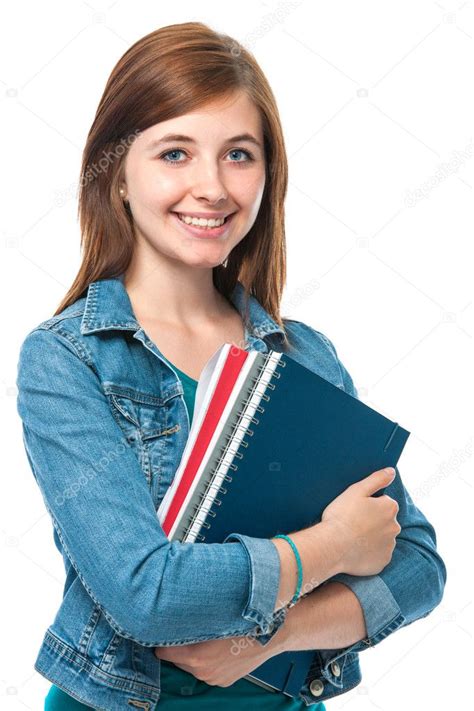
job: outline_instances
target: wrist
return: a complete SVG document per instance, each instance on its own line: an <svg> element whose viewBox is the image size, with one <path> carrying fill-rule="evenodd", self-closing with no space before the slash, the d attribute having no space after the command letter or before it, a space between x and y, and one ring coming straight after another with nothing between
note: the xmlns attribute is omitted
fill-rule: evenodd
<svg viewBox="0 0 474 711"><path fill-rule="evenodd" d="M310 594L306 593L305 597L301 598L296 605L287 610L285 620L278 630L273 636L269 643L265 647L272 656L285 652L298 650L304 648L295 643L299 636L299 631L306 618L308 610L314 605L318 591L313 589Z"/></svg>
<svg viewBox="0 0 474 711"><path fill-rule="evenodd" d="M347 547L347 545L344 533L336 522L330 521L321 521L311 528L314 535L314 545L317 549L319 553L319 564L320 568L323 572L322 580L318 583L319 585L335 575L344 572L344 563Z"/></svg>
<svg viewBox="0 0 474 711"><path fill-rule="evenodd" d="M321 522L306 529L292 532L289 535L298 551L302 566L302 584L300 590L300 597L304 596L338 573L344 572L343 555L345 551L345 545L337 526L333 526L330 522ZM276 546L280 559L281 569L279 590L274 610L275 612L288 604L292 599L297 588L297 578L298 568L295 555L286 541L279 538L271 538L272 543Z"/></svg>

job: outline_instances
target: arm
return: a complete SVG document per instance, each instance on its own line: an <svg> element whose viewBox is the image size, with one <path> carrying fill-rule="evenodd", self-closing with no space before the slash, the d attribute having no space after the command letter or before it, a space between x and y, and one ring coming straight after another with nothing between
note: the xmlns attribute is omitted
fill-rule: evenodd
<svg viewBox="0 0 474 711"><path fill-rule="evenodd" d="M334 649L349 646L365 638L367 634L363 612L357 596L346 586L338 582L328 581L304 597L292 608L287 613L287 617L284 625L275 637L270 641L268 646L275 649L275 654L285 651L292 651L318 649Z"/></svg>
<svg viewBox="0 0 474 711"><path fill-rule="evenodd" d="M337 654L328 652L324 654L328 664L343 653L363 650L370 646L374 646L398 628L426 616L441 602L447 577L446 567L437 549L436 531L421 511L414 503L403 484L397 466L393 482L384 490L387 495L397 500L400 508L396 518L402 529L397 538L391 561L379 574L368 576L354 576L344 573L338 573L329 580L341 583L349 588L358 599L364 615L367 637L352 644L342 645ZM321 337L337 360L345 391L354 397L358 397L352 378L338 357L335 347L323 334L313 331Z"/></svg>
<svg viewBox="0 0 474 711"><path fill-rule="evenodd" d="M17 384L18 390L17 408L22 421L24 445L30 465L63 548L89 595L100 607L111 626L122 636L130 638L145 646L188 643L211 638L257 633L259 642L270 638L284 621L286 610L274 613L280 578L280 561L277 547L269 540L242 536L239 540L217 544L202 544L170 542L161 528L146 481L138 461L113 417L90 358L83 345L57 324L54 331L40 328L30 333L22 344L18 366Z"/></svg>
<svg viewBox="0 0 474 711"><path fill-rule="evenodd" d="M445 581L445 568L435 549L435 534L429 535L429 524L415 524L412 520L400 533L390 563L378 575L366 576L354 576L343 573L337 574L304 597L292 608L288 610L285 624L274 638L269 642L270 651L277 655L281 652L313 649L318 651L326 673L332 675L331 665L336 660L350 652L359 652L374 646L399 628L428 615L441 599ZM418 542L426 537L427 543L426 548ZM399 500L394 491L391 495ZM406 539L398 540L403 534Z"/></svg>

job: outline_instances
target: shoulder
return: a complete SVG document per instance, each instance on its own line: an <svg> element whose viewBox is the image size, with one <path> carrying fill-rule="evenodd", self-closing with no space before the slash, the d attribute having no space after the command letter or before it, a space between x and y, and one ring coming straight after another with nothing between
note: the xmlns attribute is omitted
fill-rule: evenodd
<svg viewBox="0 0 474 711"><path fill-rule="evenodd" d="M326 335L303 322L291 319L284 318L285 329L293 340L302 341L307 345L312 346L324 352L328 352L333 357L337 357L337 354L334 345Z"/></svg>
<svg viewBox="0 0 474 711"><path fill-rule="evenodd" d="M59 344L66 345L69 351L73 351L76 355L84 361L88 360L83 338L81 334L80 329L85 307L85 298L81 298L56 315L48 318L31 328L24 337L20 347L20 355L24 355L27 350L30 355L36 350L41 352L44 357L48 358L48 350L51 354L53 349L58 350Z"/></svg>
<svg viewBox="0 0 474 711"><path fill-rule="evenodd" d="M306 367L312 370L355 397L358 397L357 391L350 375L345 366L341 361L333 341L324 333L301 321L284 318L283 320L290 345L290 349L286 351L287 355L292 357Z"/></svg>
<svg viewBox="0 0 474 711"><path fill-rule="evenodd" d="M78 332L79 330L81 321L85 310L86 298L82 297L71 304L64 309L58 314L47 319L39 323L31 330L33 331L37 329L54 330L61 324L66 327L69 326L73 330L76 325Z"/></svg>

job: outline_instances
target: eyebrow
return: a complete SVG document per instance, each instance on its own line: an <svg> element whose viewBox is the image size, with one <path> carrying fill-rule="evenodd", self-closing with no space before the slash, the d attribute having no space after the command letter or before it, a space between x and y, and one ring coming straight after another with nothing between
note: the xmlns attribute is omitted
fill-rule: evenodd
<svg viewBox="0 0 474 711"><path fill-rule="evenodd" d="M177 142L194 144L197 142L192 137L181 134L167 134L159 139L153 141L147 146L147 150L152 150L163 144ZM243 133L227 139L224 143L228 144L236 142L248 142L253 144L260 148L261 148L260 142L252 135L248 133Z"/></svg>

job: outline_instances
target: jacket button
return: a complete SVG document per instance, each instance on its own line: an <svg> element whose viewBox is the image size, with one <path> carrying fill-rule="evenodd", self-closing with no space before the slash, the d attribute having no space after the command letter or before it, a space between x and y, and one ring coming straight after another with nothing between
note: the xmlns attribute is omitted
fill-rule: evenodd
<svg viewBox="0 0 474 711"><path fill-rule="evenodd" d="M331 669L334 675L334 676L339 677L340 675L340 667L337 661L335 661L331 663Z"/></svg>
<svg viewBox="0 0 474 711"><path fill-rule="evenodd" d="M324 685L322 681L319 679L315 679L311 681L309 689L310 689L310 692L313 696L318 697L322 694L324 689Z"/></svg>

